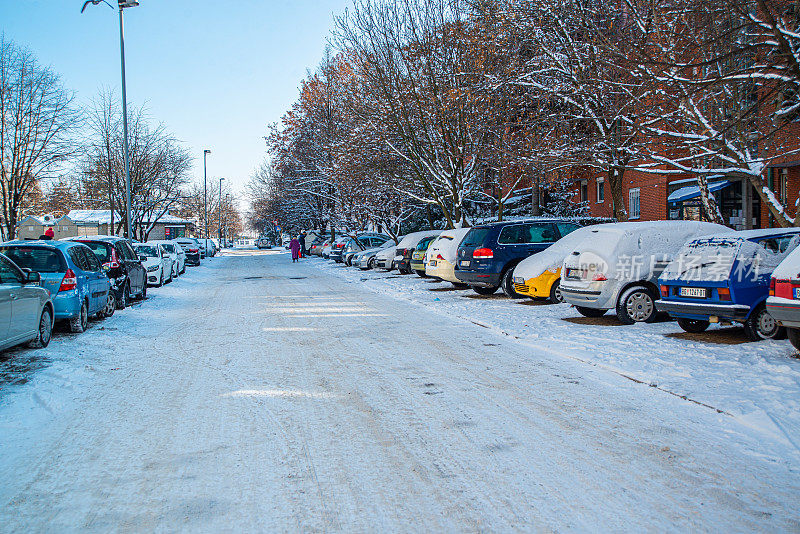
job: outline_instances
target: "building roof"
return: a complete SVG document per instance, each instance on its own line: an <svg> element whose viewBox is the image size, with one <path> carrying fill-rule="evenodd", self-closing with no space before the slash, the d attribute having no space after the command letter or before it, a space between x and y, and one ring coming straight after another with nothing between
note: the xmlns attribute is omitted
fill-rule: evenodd
<svg viewBox="0 0 800 534"><path fill-rule="evenodd" d="M111 220L111 210L71 210L67 216L76 223L80 225L91 225L110 224ZM191 221L166 213L153 223L172 224L191 224ZM116 221L122 221L122 215L115 211L114 217ZM143 224L151 224L151 221L142 221Z"/></svg>

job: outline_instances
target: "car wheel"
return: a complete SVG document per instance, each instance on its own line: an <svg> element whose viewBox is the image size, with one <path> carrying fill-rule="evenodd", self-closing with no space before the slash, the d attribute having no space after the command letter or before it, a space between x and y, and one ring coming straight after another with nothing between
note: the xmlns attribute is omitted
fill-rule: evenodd
<svg viewBox="0 0 800 534"><path fill-rule="evenodd" d="M469 289L470 286L468 284L462 283L451 282L453 286L455 289L464 290Z"/></svg>
<svg viewBox="0 0 800 534"><path fill-rule="evenodd" d="M424 270L420 270L414 269L414 272L420 277L424 278L428 278L428 277Z"/></svg>
<svg viewBox="0 0 800 534"><path fill-rule="evenodd" d="M657 313L655 302L656 299L648 288L644 286L633 286L624 291L618 300L616 308L616 314L618 319L624 324L633 324L637 322L652 322L656 319Z"/></svg>
<svg viewBox="0 0 800 534"><path fill-rule="evenodd" d="M488 287L472 286L472 289L477 293L481 295L492 295L497 291L498 287L499 286Z"/></svg>
<svg viewBox="0 0 800 534"><path fill-rule="evenodd" d="M164 281L163 270L162 270L160 275L158 284L156 284L156 287L162 287L164 283Z"/></svg>
<svg viewBox="0 0 800 534"><path fill-rule="evenodd" d="M73 318L69 319L69 327L71 332L76 333L82 333L87 329L88 325L88 308L86 302L82 302L80 310L78 316Z"/></svg>
<svg viewBox="0 0 800 534"><path fill-rule="evenodd" d="M766 339L777 339L782 337L786 330L769 314L763 302L752 311L744 325L745 334L750 341L756 341Z"/></svg>
<svg viewBox="0 0 800 534"><path fill-rule="evenodd" d="M128 283L126 283L120 295L116 300L117 310L124 310L127 306L130 299L130 287Z"/></svg>
<svg viewBox="0 0 800 534"><path fill-rule="evenodd" d="M104 310L100 315L107 318L113 316L114 313L117 307L117 301L115 293L111 289L108 293L106 306Z"/></svg>
<svg viewBox="0 0 800 534"><path fill-rule="evenodd" d="M503 275L502 278L501 286L504 294L509 297L513 299L520 299L525 297L515 291L513 283L513 273L514 269L513 266L508 268Z"/></svg>
<svg viewBox="0 0 800 534"><path fill-rule="evenodd" d="M53 322L51 313L49 309L45 308L41 313L39 327L37 337L30 341L29 340L28 346L32 348L44 348L48 346L52 336Z"/></svg>
<svg viewBox="0 0 800 534"><path fill-rule="evenodd" d="M146 281L145 281L139 297L140 300L145 300L147 297L147 285Z"/></svg>
<svg viewBox="0 0 800 534"><path fill-rule="evenodd" d="M705 331L710 325L709 321L684 318L678 318L677 321L678 325L685 331L691 333L700 333Z"/></svg>
<svg viewBox="0 0 800 534"><path fill-rule="evenodd" d="M367 270L370 270L375 268L375 260L376 259L372 258L367 262Z"/></svg>
<svg viewBox="0 0 800 534"><path fill-rule="evenodd" d="M185 273L186 267L185 262L184 265L182 269L179 274L183 275Z"/></svg>
<svg viewBox="0 0 800 534"><path fill-rule="evenodd" d="M789 340L792 345L796 350L800 351L800 329L796 328L787 328L787 336Z"/></svg>
<svg viewBox="0 0 800 534"><path fill-rule="evenodd" d="M575 306L575 309L582 315L586 317L593 318L598 318L604 316L607 310L591 308L579 306Z"/></svg>
<svg viewBox="0 0 800 534"><path fill-rule="evenodd" d="M550 290L549 299L550 303L555 304L564 303L563 295L560 289L560 279L557 279L552 285Z"/></svg>

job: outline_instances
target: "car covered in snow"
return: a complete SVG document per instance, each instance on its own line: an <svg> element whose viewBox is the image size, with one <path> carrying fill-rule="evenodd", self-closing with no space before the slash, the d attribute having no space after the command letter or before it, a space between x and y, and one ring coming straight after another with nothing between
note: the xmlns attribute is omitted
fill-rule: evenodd
<svg viewBox="0 0 800 534"><path fill-rule="evenodd" d="M167 252L159 243L135 243L134 248L138 256L147 272L147 283L151 286L161 287L164 283L168 283L172 281L172 260Z"/></svg>
<svg viewBox="0 0 800 534"><path fill-rule="evenodd" d="M341 254L342 262L350 267L353 255L366 249L381 246L392 238L387 235L379 233L368 232L358 234L352 237L346 242Z"/></svg>
<svg viewBox="0 0 800 534"><path fill-rule="evenodd" d="M354 254L351 260L351 265L360 269L363 270L373 269L376 264L376 256L390 248L394 248L397 244L393 239L389 239L381 245L377 247L372 247Z"/></svg>
<svg viewBox="0 0 800 534"><path fill-rule="evenodd" d="M414 248L411 254L410 265L411 269L419 276L426 277L427 252L432 242L440 236L436 236L429 236L420 240Z"/></svg>
<svg viewBox="0 0 800 534"><path fill-rule="evenodd" d="M443 231L436 240L432 242L427 251L428 260L425 266L425 271L427 276L440 279L444 281L451 282L455 287L466 289L468 286L457 279L454 270L457 259L457 251L463 237L469 232L470 228L458 228L460 229L447 230Z"/></svg>
<svg viewBox="0 0 800 534"><path fill-rule="evenodd" d="M393 243L387 243L387 247L381 250L376 253L373 268L386 270L389 271L393 270L397 266L395 262L396 251L398 245ZM399 240L402 241L405 236Z"/></svg>
<svg viewBox="0 0 800 534"><path fill-rule="evenodd" d="M719 233L692 240L685 245L659 277L661 298L655 305L678 320L679 326L689 332L701 332L711 324L722 321L742 323L747 337L752 340L782 337L784 330L767 309L766 305L772 273L797 245L800 235L800 228L783 228Z"/></svg>
<svg viewBox="0 0 800 534"><path fill-rule="evenodd" d="M546 249L523 260L514 268L513 277L514 289L516 293L532 298L541 298L548 299L552 303L559 303L564 301L560 290L561 272L565 257L569 254L586 239L591 239L597 229L603 228L604 224L579 228L567 234Z"/></svg>
<svg viewBox="0 0 800 534"><path fill-rule="evenodd" d="M784 260L774 270L771 277L769 292L769 296L766 302L767 312L785 328L790 341L795 348L800 350L800 246L794 248Z"/></svg>
<svg viewBox="0 0 800 534"><path fill-rule="evenodd" d="M114 294L111 290L111 284L100 261L91 249L82 243L71 241L26 241L16 240L0 244L0 252L10 259L21 268L29 269L40 274L40 285L50 293L54 308L55 320L68 321L71 332L79 333L87 329L89 316L105 317L113 315L116 304L113 299Z"/></svg>
<svg viewBox="0 0 800 534"><path fill-rule="evenodd" d="M411 264L412 256L417 245L424 239L430 237L436 237L441 234L442 230L428 230L409 233L399 241L395 250L394 263L398 270L402 274L411 274L412 270Z"/></svg>
<svg viewBox="0 0 800 534"><path fill-rule="evenodd" d="M492 295L500 286L509 297L521 297L513 289L513 271L517 264L526 258L545 249L562 237L581 227L579 223L571 220L556 218L543 218L527 220L510 221L474 226L463 239L458 249L458 263L456 267L455 274L459 281L468 285L476 292L483 295Z"/></svg>
<svg viewBox="0 0 800 534"><path fill-rule="evenodd" d="M562 266L560 288L564 301L575 306L577 311L586 317L600 317L610 310L614 310L619 320L624 324L655 321L658 311L655 304L659 294L658 277L686 242L704 235L731 231L727 227L712 223L693 221L648 221L644 222L627 222L595 226L590 229L591 237L580 242L567 255Z"/></svg>

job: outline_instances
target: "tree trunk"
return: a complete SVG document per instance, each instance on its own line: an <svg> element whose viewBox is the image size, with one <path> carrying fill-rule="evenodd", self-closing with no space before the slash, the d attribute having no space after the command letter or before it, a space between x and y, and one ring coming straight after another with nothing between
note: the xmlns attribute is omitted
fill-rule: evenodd
<svg viewBox="0 0 800 534"><path fill-rule="evenodd" d="M768 188L764 182L763 178L759 175L747 175L750 182L761 200L762 204L766 205L776 222L781 227L786 227L799 226L798 221L799 217L791 218L786 212L775 195Z"/></svg>
<svg viewBox="0 0 800 534"><path fill-rule="evenodd" d="M628 221L628 213L625 207L624 199L622 190L624 173L624 168L620 167L611 166L607 172L609 188L611 188L613 216L620 222Z"/></svg>
<svg viewBox="0 0 800 534"><path fill-rule="evenodd" d="M708 221L719 224L724 224L724 220L720 212L715 198L709 191L707 180L705 176L697 175L697 182L700 193L700 197L704 212Z"/></svg>
<svg viewBox="0 0 800 534"><path fill-rule="evenodd" d="M541 205L541 191L540 184L539 175L538 171L534 171L531 182L531 216L539 216L542 214Z"/></svg>

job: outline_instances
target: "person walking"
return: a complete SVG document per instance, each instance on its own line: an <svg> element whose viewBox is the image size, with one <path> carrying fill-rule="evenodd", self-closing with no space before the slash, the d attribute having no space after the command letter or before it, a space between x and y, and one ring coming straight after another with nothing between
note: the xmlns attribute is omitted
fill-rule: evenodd
<svg viewBox="0 0 800 534"><path fill-rule="evenodd" d="M306 235L305 231L301 231L301 232L298 239L300 247L300 258L304 257L306 253Z"/></svg>
<svg viewBox="0 0 800 534"><path fill-rule="evenodd" d="M299 258L300 252L300 241L296 238L292 238L289 245L292 255L292 261L297 262Z"/></svg>

